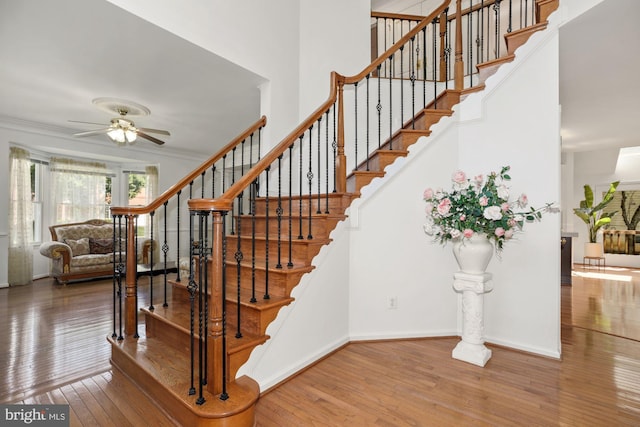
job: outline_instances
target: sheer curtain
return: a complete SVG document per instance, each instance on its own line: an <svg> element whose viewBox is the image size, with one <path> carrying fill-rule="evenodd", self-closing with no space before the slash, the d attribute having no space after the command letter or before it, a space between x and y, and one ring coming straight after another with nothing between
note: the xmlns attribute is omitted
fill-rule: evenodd
<svg viewBox="0 0 640 427"><path fill-rule="evenodd" d="M22 148L10 147L10 193L9 216L9 243L8 266L8 281L10 285L24 285L32 282L33 274L33 259L32 236L33 216L30 166L31 168L30 153Z"/></svg>
<svg viewBox="0 0 640 427"><path fill-rule="evenodd" d="M53 224L79 222L91 219L109 218L108 208L106 202L106 180L108 173L105 163L89 162L83 162L71 159L57 158L52 158L50 162L50 172L52 192Z"/></svg>

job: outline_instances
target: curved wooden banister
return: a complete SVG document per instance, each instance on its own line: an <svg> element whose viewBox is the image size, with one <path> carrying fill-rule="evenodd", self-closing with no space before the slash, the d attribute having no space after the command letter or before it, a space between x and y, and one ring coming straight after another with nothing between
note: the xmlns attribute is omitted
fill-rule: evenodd
<svg viewBox="0 0 640 427"><path fill-rule="evenodd" d="M374 70L407 43L443 12L450 4L451 0L445 0L442 4L426 17L415 27L409 31L385 52L382 54L361 72L359 74L349 77L345 77L345 84L352 84L360 81L370 74L374 72Z"/></svg>
<svg viewBox="0 0 640 427"><path fill-rule="evenodd" d="M197 210L229 210L235 198L257 178L269 166L283 153L291 146L302 133L306 131L324 114L328 111L337 99L338 86L344 84L344 77L332 71L330 93L328 99L322 104L302 122L276 146L266 154L259 161L231 186L217 199L190 199L188 202L190 208Z"/></svg>
<svg viewBox="0 0 640 427"><path fill-rule="evenodd" d="M351 77L342 76L335 71L331 73L331 84L329 98L302 122L276 146L263 157L247 172L218 198L214 199L191 199L188 203L191 209L196 210L225 211L229 210L233 200L256 179L268 167L293 144L298 137L312 126L336 101L338 97L338 92L344 85L358 82L371 73L380 65L441 14L449 5L452 0L445 0L442 4L420 22L415 28L410 31L368 66L360 73Z"/></svg>
<svg viewBox="0 0 640 427"><path fill-rule="evenodd" d="M148 205L140 207L112 207L111 210L112 215L140 215L147 214L156 210L172 197L176 195L180 190L200 176L205 171L214 164L235 147L262 127L266 125L267 120L265 116L262 117L224 147L177 183L172 186Z"/></svg>
<svg viewBox="0 0 640 427"><path fill-rule="evenodd" d="M424 16L420 15L416 15L402 14L387 12L383 12L371 11L371 18L390 19L399 20L420 21L424 19Z"/></svg>

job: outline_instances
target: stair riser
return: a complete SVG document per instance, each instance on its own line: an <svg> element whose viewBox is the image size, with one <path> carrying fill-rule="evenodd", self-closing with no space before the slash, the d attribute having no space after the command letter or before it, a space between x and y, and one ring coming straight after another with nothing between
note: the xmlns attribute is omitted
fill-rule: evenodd
<svg viewBox="0 0 640 427"><path fill-rule="evenodd" d="M300 279L304 273L287 273L286 265L279 271L271 270L268 275L269 285L269 295L273 297L276 296L290 296L291 290L298 284ZM242 289L252 290L253 275L255 274L256 293L256 298L262 298L265 293L266 273L264 269L257 269L253 273L251 267L240 265L240 281ZM228 264L226 271L227 281L227 285L235 288L237 285L238 277L237 264Z"/></svg>
<svg viewBox="0 0 640 427"><path fill-rule="evenodd" d="M145 323L146 333L148 338L155 338L167 342L171 342L173 346L177 347L187 354L191 351L190 344L192 340L189 331L185 331L169 323L164 322L153 316L145 316ZM238 368L244 364L248 358L245 351L235 353L229 353L227 356L227 376L234 379ZM198 336L198 314L194 313L194 319L195 335L193 339L193 347L195 352L197 352L199 343ZM230 326L233 330L235 334L235 326Z"/></svg>
<svg viewBox="0 0 640 427"><path fill-rule="evenodd" d="M452 112L447 113L439 111L427 110L423 110L423 112L416 120L416 125L420 124L420 128L425 129L430 129L432 125L438 123L443 117L450 116Z"/></svg>
<svg viewBox="0 0 640 427"><path fill-rule="evenodd" d="M298 237L294 232L290 246L289 240L280 240L280 257L278 257L278 240L269 240L268 249L270 264L275 266L279 263L285 266L289 261L289 248L291 245L291 257L298 265L303 264L308 264L318 253L324 244L325 240L313 239L307 239L307 230L303 229L303 239L298 239ZM254 249L250 240L242 237L239 250L242 254L242 258L245 263L250 262L253 255L259 260L265 260L266 248L267 243L263 240L256 240ZM229 261L237 261L235 257L238 250L237 243L238 239L234 236L227 237L227 254L226 259Z"/></svg>
<svg viewBox="0 0 640 427"><path fill-rule="evenodd" d="M298 215L302 207L302 215L308 215L309 211L309 206L311 206L311 213L314 214L318 211L318 206L321 213L328 213L341 215L351 202L351 196L334 196L330 194L328 198L322 194L319 201L317 195L312 195L311 201L307 194L301 198L297 197L291 199L283 195L280 201L283 215L288 215L290 204L292 214ZM277 214L278 204L278 200L276 196L269 199L269 216L275 218ZM260 198L256 200L256 215L264 215L266 212L266 199ZM309 188L305 187L302 192L307 192ZM317 187L312 190L317 192Z"/></svg>
<svg viewBox="0 0 640 427"><path fill-rule="evenodd" d="M282 306L273 307L273 308L265 310L251 310L248 306L241 304L240 314L241 318L241 333L246 333L256 335L260 335L265 333L268 326L276 317ZM227 300L227 321L229 325L237 325L237 302ZM235 334L238 329L234 326L229 326L228 333L231 335Z"/></svg>
<svg viewBox="0 0 640 427"><path fill-rule="evenodd" d="M255 425L255 403L246 406L243 411L234 413L222 418L206 418L198 415L193 409L186 406L182 400L174 394L175 391L167 387L145 369L141 369L137 363L122 351L116 345L112 344L111 363L154 400L157 402L158 406L173 417L179 425L199 427L247 427Z"/></svg>
<svg viewBox="0 0 640 427"><path fill-rule="evenodd" d="M282 216L279 226L277 217L270 217L267 223L266 217L256 217L254 223L251 217L243 217L239 223L241 236L249 236L254 233L258 236L265 236L268 228L270 239L274 239L278 232L278 227L280 227L280 236L288 236L289 230L289 217ZM328 238L330 232L334 229L336 225L342 218L337 219L324 216L316 217L312 216L311 220L312 232L313 236L319 238ZM300 217L293 217L291 220L291 228L297 237L300 225ZM303 229L306 237L309 224L309 217L302 217Z"/></svg>

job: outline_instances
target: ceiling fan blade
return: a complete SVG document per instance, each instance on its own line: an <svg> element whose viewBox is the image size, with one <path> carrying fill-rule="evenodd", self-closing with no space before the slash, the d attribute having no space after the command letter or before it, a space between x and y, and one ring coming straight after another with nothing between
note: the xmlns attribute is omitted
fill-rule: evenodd
<svg viewBox="0 0 640 427"><path fill-rule="evenodd" d="M82 137L107 133L109 131L113 129L111 127L107 127L105 128L82 132L74 134L75 137Z"/></svg>
<svg viewBox="0 0 640 427"><path fill-rule="evenodd" d="M96 125L100 125L104 126L106 124L102 123L88 122L84 121L68 120L69 122L76 123L91 124Z"/></svg>
<svg viewBox="0 0 640 427"><path fill-rule="evenodd" d="M144 138L155 143L159 145L163 145L165 142L161 140L149 135L145 133L140 131L140 129L137 130L137 135L140 137Z"/></svg>
<svg viewBox="0 0 640 427"><path fill-rule="evenodd" d="M170 132L165 130L156 129L148 128L136 128L139 130L144 132L155 133L170 136Z"/></svg>

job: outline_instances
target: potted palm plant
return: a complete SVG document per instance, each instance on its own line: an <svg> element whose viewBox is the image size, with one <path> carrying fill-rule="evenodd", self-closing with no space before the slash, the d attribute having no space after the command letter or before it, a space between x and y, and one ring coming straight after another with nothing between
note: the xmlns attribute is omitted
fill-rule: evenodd
<svg viewBox="0 0 640 427"><path fill-rule="evenodd" d="M597 242L597 234L600 229L609 225L616 212L604 212L604 209L613 199L614 194L619 183L619 181L611 183L607 192L598 204L594 205L594 199L593 190L588 184L584 185L584 193L585 199L580 202L580 208L574 208L574 213L586 223L588 230L589 242L585 244L584 257L603 257L603 251L602 244Z"/></svg>

